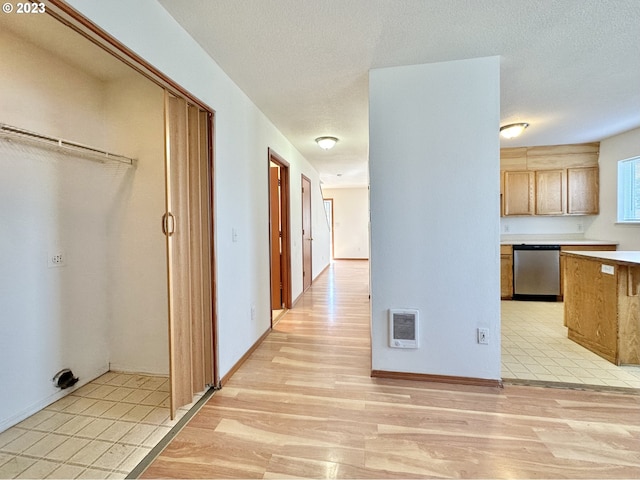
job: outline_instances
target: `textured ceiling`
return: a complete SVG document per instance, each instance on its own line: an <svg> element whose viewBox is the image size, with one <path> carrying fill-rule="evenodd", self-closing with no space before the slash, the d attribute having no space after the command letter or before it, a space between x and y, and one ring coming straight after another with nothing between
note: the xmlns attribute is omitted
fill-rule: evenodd
<svg viewBox="0 0 640 480"><path fill-rule="evenodd" d="M159 0L168 11L190 33L310 162L318 169L326 186L367 185L368 135L368 72L370 68L437 62L495 55L501 55L501 124L527 120L531 125L519 139L501 141L503 147L562 144L595 141L640 126L640 1L634 0L343 0ZM46 16L31 16L28 22L14 14L0 16L0 28L6 28L45 48L55 47L56 55L106 81L124 75L129 70L100 49L77 41L77 35ZM320 135L335 135L341 140L332 151L322 151L313 141Z"/></svg>
<svg viewBox="0 0 640 480"><path fill-rule="evenodd" d="M368 135L368 71L373 68L437 62L496 55L501 56L501 124L527 120L531 125L521 138L502 142L502 147L592 142L640 126L640 1L634 0L306 0L159 0L169 13L186 29L310 162L320 171L324 185L367 185ZM313 141L320 135L334 135L341 139L334 149L325 153Z"/></svg>

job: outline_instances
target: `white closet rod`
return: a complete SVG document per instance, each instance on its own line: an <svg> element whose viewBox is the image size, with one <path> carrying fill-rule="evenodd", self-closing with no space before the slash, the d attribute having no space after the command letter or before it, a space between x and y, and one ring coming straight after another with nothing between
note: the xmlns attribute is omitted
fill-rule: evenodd
<svg viewBox="0 0 640 480"><path fill-rule="evenodd" d="M19 138L23 140L45 144L59 149L68 150L91 156L92 158L102 162L109 161L113 161L122 163L133 166L135 165L135 160L131 158L116 154L111 153L98 149L77 143L32 132L16 127L0 123L0 135L10 138Z"/></svg>

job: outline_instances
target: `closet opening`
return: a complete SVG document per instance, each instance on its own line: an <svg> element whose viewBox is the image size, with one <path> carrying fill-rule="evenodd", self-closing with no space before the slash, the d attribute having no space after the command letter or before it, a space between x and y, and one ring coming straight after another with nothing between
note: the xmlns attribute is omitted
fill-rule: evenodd
<svg viewBox="0 0 640 480"><path fill-rule="evenodd" d="M121 440L152 415L155 423L165 411L168 422L210 387L218 387L215 287L214 224L214 111L61 1L47 2L47 15L0 16L0 42L3 118L0 193L4 205L0 218L4 232L1 240L8 259L0 282L3 316L11 320L2 325L11 343L0 349L0 363L15 366L0 373L3 383L15 386L10 395L0 396L0 432L15 426L19 431L42 426L45 421L59 429L69 422L68 436L83 430L73 412L91 412L87 424L106 426L100 435L112 428L111 436L134 448L142 447L142 439ZM61 391L51 379L67 367L80 379L76 385ZM189 290L176 295L178 284L189 283ZM32 139L8 137L8 129L12 135L30 133ZM152 441L148 431L144 441Z"/></svg>

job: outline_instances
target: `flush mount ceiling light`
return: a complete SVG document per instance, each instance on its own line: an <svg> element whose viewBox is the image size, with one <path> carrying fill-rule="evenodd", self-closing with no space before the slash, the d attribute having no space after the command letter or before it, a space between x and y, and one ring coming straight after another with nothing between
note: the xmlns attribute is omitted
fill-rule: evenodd
<svg viewBox="0 0 640 480"><path fill-rule="evenodd" d="M500 134L502 137L510 139L518 136L530 125L527 123L513 123L515 124L510 124L500 127Z"/></svg>
<svg viewBox="0 0 640 480"><path fill-rule="evenodd" d="M322 136L324 137L319 137L315 139L316 143L322 148L326 150L328 150L334 147L334 145L338 142L338 138L330 136Z"/></svg>

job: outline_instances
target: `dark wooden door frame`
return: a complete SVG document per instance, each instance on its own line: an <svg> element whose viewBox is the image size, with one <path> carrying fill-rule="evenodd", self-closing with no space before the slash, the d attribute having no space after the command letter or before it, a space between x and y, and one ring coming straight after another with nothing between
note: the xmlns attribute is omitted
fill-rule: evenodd
<svg viewBox="0 0 640 480"><path fill-rule="evenodd" d="M281 182L280 177L281 167L270 162L269 173L269 218L270 238L270 286L271 310L279 310L283 308L282 287L283 289L282 274L282 238L280 187Z"/></svg>
<svg viewBox="0 0 640 480"><path fill-rule="evenodd" d="M290 221L290 180L289 163L270 148L268 150L267 173L267 180L269 177L269 169L272 162L280 167L280 208L282 237L282 295L284 307L288 309L292 308L291 269ZM271 250L271 230L269 230L269 253ZM270 290L272 289L271 280L271 275L269 275ZM271 198L269 190L267 199ZM269 229L271 229L271 220L269 221ZM270 252L269 257L271 263L271 254ZM273 304L271 308L273 311Z"/></svg>

